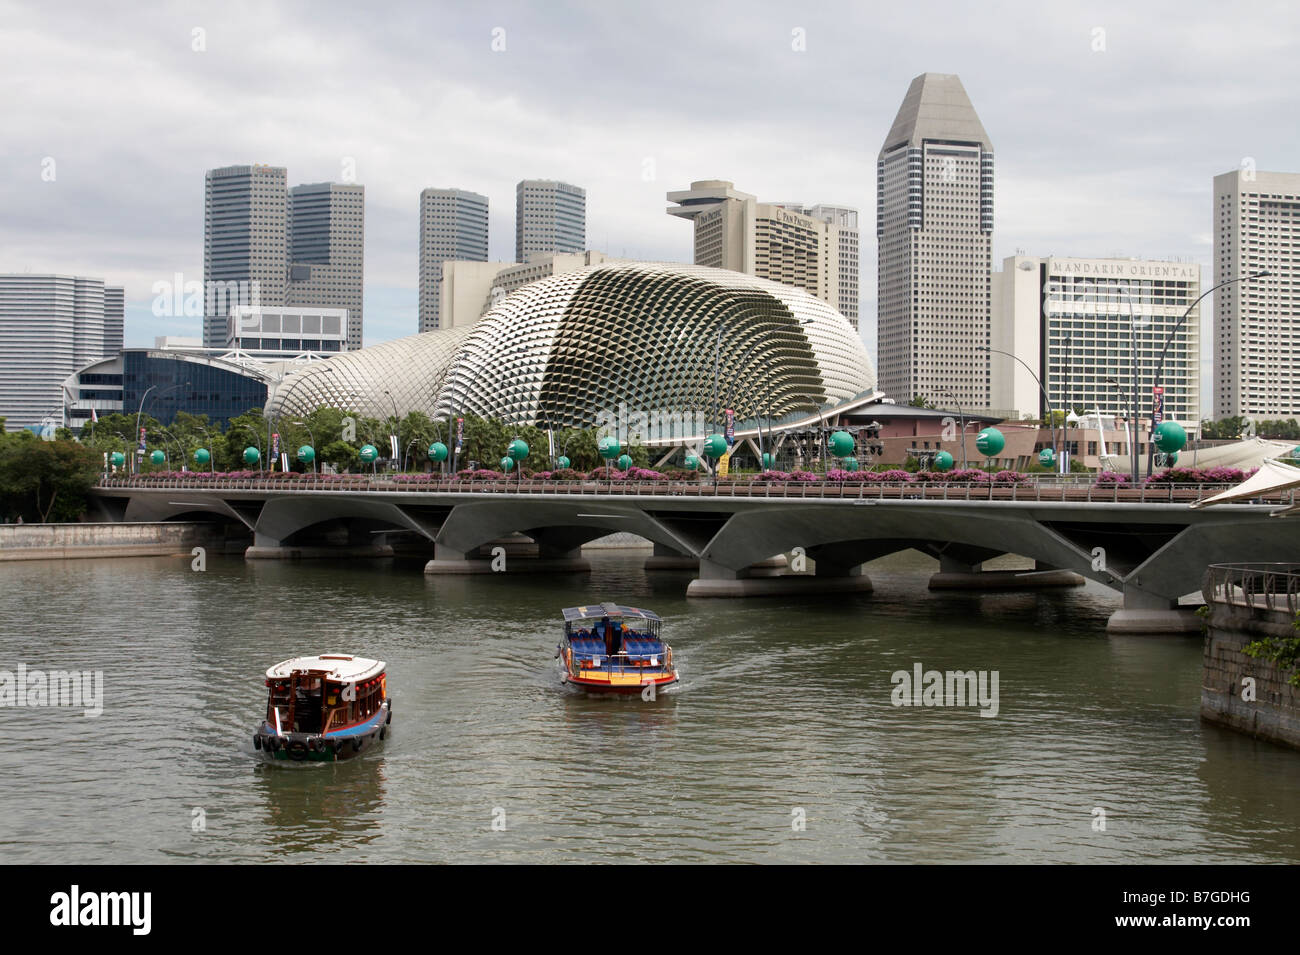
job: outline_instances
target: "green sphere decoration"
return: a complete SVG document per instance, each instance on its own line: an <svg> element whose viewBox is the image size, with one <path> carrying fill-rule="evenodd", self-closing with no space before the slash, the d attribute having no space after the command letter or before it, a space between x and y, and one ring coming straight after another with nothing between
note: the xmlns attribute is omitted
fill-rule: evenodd
<svg viewBox="0 0 1300 955"><path fill-rule="evenodd" d="M361 448L359 453L361 460L365 463L372 463L378 458L378 451L376 447L370 444L366 444Z"/></svg>
<svg viewBox="0 0 1300 955"><path fill-rule="evenodd" d="M504 456L500 461L500 465L503 471L508 473L514 468L515 464L514 459L508 456Z"/></svg>
<svg viewBox="0 0 1300 955"><path fill-rule="evenodd" d="M704 453L709 457L715 459L722 457L727 452L727 445L725 437L720 434L712 434L706 440L704 446Z"/></svg>
<svg viewBox="0 0 1300 955"><path fill-rule="evenodd" d="M1000 453L1005 446L1005 436L996 428L990 427L981 431L976 438L976 448L987 457L993 457Z"/></svg>
<svg viewBox="0 0 1300 955"><path fill-rule="evenodd" d="M561 455L556 460L556 465L557 469L569 469L571 466L571 461L567 456Z"/></svg>
<svg viewBox="0 0 1300 955"><path fill-rule="evenodd" d="M687 470L694 471L698 470L699 466L699 458L695 455L689 454L685 456L684 466Z"/></svg>
<svg viewBox="0 0 1300 955"><path fill-rule="evenodd" d="M859 468L859 463L855 457L849 456L845 456L842 463L843 470L850 472L856 472Z"/></svg>
<svg viewBox="0 0 1300 955"><path fill-rule="evenodd" d="M1176 465L1178 458L1178 452L1166 452L1165 455L1166 467L1173 467Z"/></svg>
<svg viewBox="0 0 1300 955"><path fill-rule="evenodd" d="M196 463L200 465L208 464L211 460L211 454L209 450L205 448L199 448L194 453L193 457Z"/></svg>
<svg viewBox="0 0 1300 955"><path fill-rule="evenodd" d="M632 460L629 455L623 454L618 459L617 463L619 468L625 471L631 468L632 464Z"/></svg>
<svg viewBox="0 0 1300 955"><path fill-rule="evenodd" d="M1155 443L1158 450L1167 453L1180 451L1185 447L1187 440L1187 435L1182 426L1173 421L1163 421L1156 427L1154 437Z"/></svg>
<svg viewBox="0 0 1300 955"><path fill-rule="evenodd" d="M764 452L762 455L762 465L765 470L769 470L774 466L775 458L773 454L769 452Z"/></svg>
<svg viewBox="0 0 1300 955"><path fill-rule="evenodd" d="M314 448L308 445L304 445L299 448L296 455L299 462L310 466L314 461L316 456Z"/></svg>
<svg viewBox="0 0 1300 955"><path fill-rule="evenodd" d="M621 452L621 446L618 440L611 436L606 436L599 439L598 444L598 453L605 459L610 460L619 456Z"/></svg>
<svg viewBox="0 0 1300 955"><path fill-rule="evenodd" d="M449 449L443 442L433 442L428 449L428 455L429 459L435 462L441 462L446 460L449 455Z"/></svg>
<svg viewBox="0 0 1300 955"><path fill-rule="evenodd" d="M510 442L507 451L508 456L517 462L522 461L528 457L530 452L528 444L521 439L515 439Z"/></svg>
<svg viewBox="0 0 1300 955"><path fill-rule="evenodd" d="M151 462L155 465L160 465L166 462L166 456L162 450L156 450L151 453L150 458Z"/></svg>
<svg viewBox="0 0 1300 955"><path fill-rule="evenodd" d="M121 452L113 452L110 457L111 464L116 467L122 467L125 463L125 455Z"/></svg>
<svg viewBox="0 0 1300 955"><path fill-rule="evenodd" d="M952 454L946 451L940 451L934 456L933 465L936 470L942 472L946 472L952 469L955 463Z"/></svg>
<svg viewBox="0 0 1300 955"><path fill-rule="evenodd" d="M847 431L836 431L830 436L829 443L831 454L836 457L845 457L853 453L855 443L853 437Z"/></svg>
<svg viewBox="0 0 1300 955"><path fill-rule="evenodd" d="M1050 448L1045 448L1039 453L1038 458L1040 465L1047 467L1054 465L1056 458L1054 449Z"/></svg>
<svg viewBox="0 0 1300 955"><path fill-rule="evenodd" d="M1290 456L1294 459L1300 459L1300 446L1296 446L1298 447L1293 448Z"/></svg>
<svg viewBox="0 0 1300 955"><path fill-rule="evenodd" d="M243 461L248 465L255 465L259 462L261 457L260 450L255 447L250 446L245 448L243 455Z"/></svg>

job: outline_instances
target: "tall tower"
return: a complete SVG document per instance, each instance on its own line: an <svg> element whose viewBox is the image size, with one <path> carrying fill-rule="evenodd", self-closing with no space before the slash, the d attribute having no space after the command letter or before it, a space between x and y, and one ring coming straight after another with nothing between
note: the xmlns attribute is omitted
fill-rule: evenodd
<svg viewBox="0 0 1300 955"><path fill-rule="evenodd" d="M288 236L289 280L283 305L290 307L311 306L348 309L348 334L346 348L353 351L363 346L364 256L364 185L328 183L298 185L289 190ZM282 304L264 299L263 305Z"/></svg>
<svg viewBox="0 0 1300 955"><path fill-rule="evenodd" d="M526 263L531 255L537 253L579 253L585 250L586 243L585 222L585 189L565 183L547 180L525 180L518 183L516 189L516 262Z"/></svg>
<svg viewBox="0 0 1300 955"><path fill-rule="evenodd" d="M229 307L236 305L281 305L284 301L288 263L286 241L287 207L287 173L284 167L245 165L208 170L205 179L204 283L205 303L203 338L205 347L220 347L225 340Z"/></svg>
<svg viewBox="0 0 1300 955"><path fill-rule="evenodd" d="M1240 169L1214 177L1214 284L1266 270L1272 274L1266 278L1226 286L1214 292L1214 332L1215 354L1214 408L1216 418L1239 416L1255 419L1282 419L1300 415L1300 372L1293 357L1300 346L1300 175Z"/></svg>
<svg viewBox="0 0 1300 955"><path fill-rule="evenodd" d="M446 261L464 261L487 262L489 247L489 199L485 196L463 190L430 188L422 191L420 197L419 308L419 332L431 331L441 327L440 314L443 279L442 264Z"/></svg>
<svg viewBox="0 0 1300 955"><path fill-rule="evenodd" d="M913 80L878 157L877 192L878 281L879 289L877 358L881 390L902 403L919 394L941 403L950 392L965 409L990 408L990 355L976 349L991 345L991 241L993 226L993 152L991 143L957 75L926 73Z"/></svg>
<svg viewBox="0 0 1300 955"><path fill-rule="evenodd" d="M729 180L703 180L693 182L688 190L669 192L667 214L693 222L695 233L694 264L737 271L800 288L836 307L857 328L858 238L856 209L821 204L808 209L803 203L760 203L755 196L736 190Z"/></svg>

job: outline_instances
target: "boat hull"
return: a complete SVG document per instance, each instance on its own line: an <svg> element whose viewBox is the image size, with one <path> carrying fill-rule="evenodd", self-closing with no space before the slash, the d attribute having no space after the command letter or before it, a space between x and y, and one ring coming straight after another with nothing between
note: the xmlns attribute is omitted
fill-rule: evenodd
<svg viewBox="0 0 1300 955"><path fill-rule="evenodd" d="M629 695L634 694L643 694L651 685L657 691L678 682L680 678L676 670L649 674L645 674L591 671L581 671L577 674L570 674L562 671L562 677L567 684L591 692Z"/></svg>
<svg viewBox="0 0 1300 955"><path fill-rule="evenodd" d="M386 738L392 718L391 700L385 700L376 714L364 723L326 734L310 733L277 733L275 727L263 721L253 738L254 748L269 760L291 762L335 762L353 758L376 747Z"/></svg>

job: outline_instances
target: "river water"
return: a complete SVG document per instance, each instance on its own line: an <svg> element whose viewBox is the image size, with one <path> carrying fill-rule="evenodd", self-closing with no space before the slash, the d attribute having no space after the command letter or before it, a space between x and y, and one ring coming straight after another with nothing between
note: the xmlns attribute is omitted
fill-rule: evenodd
<svg viewBox="0 0 1300 955"><path fill-rule="evenodd" d="M1199 722L1200 639L1108 637L1103 628L1117 597L1095 585L1047 594L931 594L924 585L936 564L917 555L898 555L867 565L877 589L866 595L740 600L685 599L686 572L643 574L641 552L595 555L590 576L424 577L420 562L256 562L214 557L197 573L185 557L0 563L0 669L103 671L103 713L50 707L0 708L0 857L11 863L346 861L1195 862L1299 862L1300 755ZM250 742L265 705L263 671L288 656L327 651L351 652L388 661L394 732L373 754L337 765L266 765ZM652 701L589 697L560 684L554 661L560 608L602 599L646 606L662 614L683 682ZM893 706L894 673L925 669L998 672L998 707Z"/></svg>

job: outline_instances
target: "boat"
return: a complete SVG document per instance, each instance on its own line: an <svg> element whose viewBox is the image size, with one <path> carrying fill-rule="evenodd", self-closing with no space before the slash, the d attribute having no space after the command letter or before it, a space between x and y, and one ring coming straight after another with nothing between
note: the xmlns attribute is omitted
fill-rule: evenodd
<svg viewBox="0 0 1300 955"><path fill-rule="evenodd" d="M673 664L673 650L660 637L661 619L651 611L608 602L563 609L564 628L562 641L556 651L562 682L596 692L653 694L657 689L679 682L679 675Z"/></svg>
<svg viewBox="0 0 1300 955"><path fill-rule="evenodd" d="M275 760L323 762L349 759L375 746L387 736L393 708L386 691L385 662L342 654L295 657L268 668L265 676L268 698L266 717L253 738L254 748Z"/></svg>

